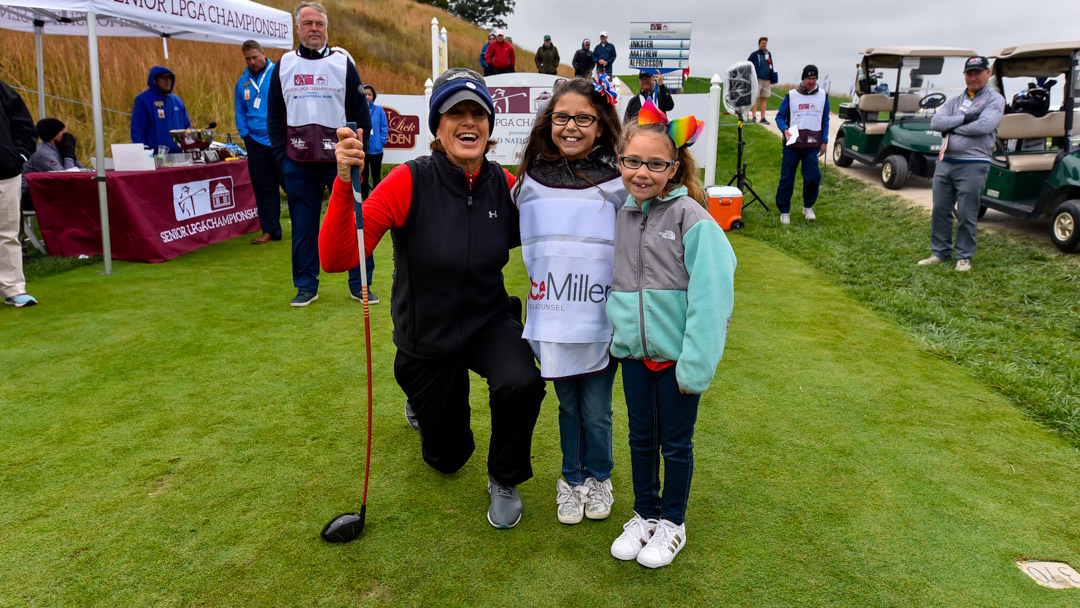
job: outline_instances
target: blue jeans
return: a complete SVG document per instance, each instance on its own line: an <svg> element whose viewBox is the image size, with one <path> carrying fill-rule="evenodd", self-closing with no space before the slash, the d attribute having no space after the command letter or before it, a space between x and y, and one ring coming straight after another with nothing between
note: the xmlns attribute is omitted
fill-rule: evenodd
<svg viewBox="0 0 1080 608"><path fill-rule="evenodd" d="M650 519L664 518L678 525L684 522L693 470L693 436L700 396L680 394L676 376L676 366L670 366L658 372L651 371L640 360L622 359L621 363L626 404L627 404L632 473L635 498L634 511L643 518ZM661 453L663 457L664 481L662 498L659 474Z"/></svg>
<svg viewBox="0 0 1080 608"><path fill-rule="evenodd" d="M289 210L292 223L292 269L293 283L299 292L318 292L319 259L318 238L324 192L332 189L336 175L336 166L331 163L297 163L287 158L282 163ZM362 284L360 265L349 270L349 289L359 294Z"/></svg>
<svg viewBox="0 0 1080 608"><path fill-rule="evenodd" d="M776 205L780 213L790 213L790 204L794 189L796 168L801 162L801 173L803 180L803 203L805 208L812 208L817 199L821 180L821 175L817 160L820 148L816 146L809 148L795 148L784 145L782 157L781 174L776 196Z"/></svg>
<svg viewBox="0 0 1080 608"><path fill-rule="evenodd" d="M955 241L956 259L971 259L976 251L976 238L978 214L981 204L981 194L987 180L990 163L971 163L941 162L936 165L933 183L933 202L931 240L931 249L936 256L948 261L953 255L953 211L955 206L957 219Z"/></svg>
<svg viewBox="0 0 1080 608"><path fill-rule="evenodd" d="M572 486L582 485L589 476L601 482L610 478L613 466L612 437L612 394L617 365L614 360L607 370L597 374L570 379L552 381L559 400L559 422L563 477Z"/></svg>

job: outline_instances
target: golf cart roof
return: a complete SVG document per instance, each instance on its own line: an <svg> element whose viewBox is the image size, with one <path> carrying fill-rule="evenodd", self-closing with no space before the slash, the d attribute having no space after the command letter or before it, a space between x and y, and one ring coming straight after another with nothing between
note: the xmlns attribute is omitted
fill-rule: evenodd
<svg viewBox="0 0 1080 608"><path fill-rule="evenodd" d="M861 52L865 59L872 68L881 67L885 68L896 67L898 59L906 57L916 58L921 57L970 57L978 54L972 49L953 47L923 46L889 46L887 47L870 47Z"/></svg>
<svg viewBox="0 0 1080 608"><path fill-rule="evenodd" d="M1040 76L1051 77L1068 71L1070 55L1075 51L1080 49L1080 41L1060 41L1008 46L994 51L989 57L995 60L995 72L1004 77L1035 77Z"/></svg>

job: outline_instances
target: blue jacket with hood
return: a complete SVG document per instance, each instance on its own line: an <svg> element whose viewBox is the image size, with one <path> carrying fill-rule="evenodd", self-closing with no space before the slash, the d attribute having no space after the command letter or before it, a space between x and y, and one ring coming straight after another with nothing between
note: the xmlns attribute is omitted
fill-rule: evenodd
<svg viewBox="0 0 1080 608"><path fill-rule="evenodd" d="M130 131L132 142L145 144L155 151L159 145L167 145L171 153L180 152L179 147L172 140L169 131L175 129L186 129L191 125L185 105L180 97L172 93L175 83L175 74L168 69L160 66L155 66L150 69L148 76L148 89L139 94L134 100ZM169 94L161 93L154 80L161 75L168 76L172 84Z"/></svg>

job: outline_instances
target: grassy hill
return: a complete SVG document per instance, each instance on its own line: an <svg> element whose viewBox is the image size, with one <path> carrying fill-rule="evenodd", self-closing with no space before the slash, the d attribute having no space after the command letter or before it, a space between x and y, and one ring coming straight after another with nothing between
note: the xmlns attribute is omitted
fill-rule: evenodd
<svg viewBox="0 0 1080 608"><path fill-rule="evenodd" d="M424 80L430 76L430 22L434 16L448 31L450 65L479 69L478 54L486 40L486 31L459 19L438 8L408 0L322 0L329 13L330 45L346 47L356 61L363 81L373 85L380 93L421 94ZM216 120L218 133L235 133L232 90L244 66L239 46L178 40L169 40L169 59L165 59L161 39L99 38L103 107L118 111L104 113L106 146L129 141L129 118L119 112L130 112L133 98L146 87L150 66L163 65L177 73L176 93L184 99L195 127ZM85 38L45 35L45 93L76 101L46 100L46 114L61 119L79 140L79 157L87 162L92 152L92 122L87 42ZM33 92L19 91L37 121L37 99L33 34L0 30L0 48L5 49L0 76L7 83ZM517 47L518 71L535 71L532 60L535 49ZM291 12L297 3L293 0L262 0L263 4ZM275 61L286 51L268 48L267 55ZM570 66L562 66L560 74L573 76Z"/></svg>

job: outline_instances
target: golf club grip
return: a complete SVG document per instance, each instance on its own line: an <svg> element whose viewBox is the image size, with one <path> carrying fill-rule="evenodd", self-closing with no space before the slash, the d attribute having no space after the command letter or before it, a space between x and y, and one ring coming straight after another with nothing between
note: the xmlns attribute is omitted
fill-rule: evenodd
<svg viewBox="0 0 1080 608"><path fill-rule="evenodd" d="M358 204L362 202L361 177L361 169L357 166L351 166L351 183L355 200ZM357 229L363 229L363 223L362 213L356 213L356 225ZM357 122L349 121L344 125L355 133L357 129Z"/></svg>

